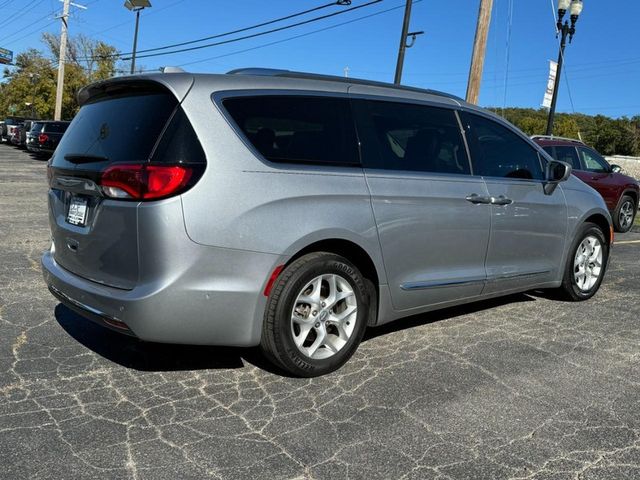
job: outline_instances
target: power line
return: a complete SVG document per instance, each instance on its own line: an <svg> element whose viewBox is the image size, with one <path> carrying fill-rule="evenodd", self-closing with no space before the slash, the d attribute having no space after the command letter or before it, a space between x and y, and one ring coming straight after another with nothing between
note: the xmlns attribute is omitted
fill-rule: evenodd
<svg viewBox="0 0 640 480"><path fill-rule="evenodd" d="M213 39L227 36L258 28L283 21L336 5L350 5L351 0L334 0L332 2L299 12L288 15L246 27L193 40L146 49L137 51L136 57L139 57L138 53L153 52L201 42ZM94 33L100 34L118 27L130 23L124 22ZM182 2L186 0L179 0L172 4L151 12L147 16L161 11L172 5ZM127 52L110 55L114 57L122 57L132 55L134 52ZM233 40L236 41L244 39L242 38Z"/></svg>
<svg viewBox="0 0 640 480"><path fill-rule="evenodd" d="M8 39L14 36L24 32L24 27L0 39L0 42L3 42ZM37 24L45 20L50 20L53 14L48 14L34 21L32 21L30 26ZM48 22L47 25L39 27L31 33L36 32L55 22L55 20ZM9 43L14 43L18 40L15 40ZM23 38L25 37L20 37Z"/></svg>
<svg viewBox="0 0 640 480"><path fill-rule="evenodd" d="M144 58L168 55L190 51L198 50L226 44L234 43L240 41L258 37L312 23L322 20L340 15L363 8L382 2L384 0L373 0L361 5L360 5L336 12L312 18L307 20L257 33L222 41L198 46L175 50L168 52L154 53L136 56L139 58ZM119 56L128 55L126 54L120 54Z"/></svg>
<svg viewBox="0 0 640 480"><path fill-rule="evenodd" d="M19 17L23 17L24 15L32 10L45 0L33 0L23 8L20 8L17 12L1 21L0 22L0 27L1 27L10 23L15 19Z"/></svg>
<svg viewBox="0 0 640 480"><path fill-rule="evenodd" d="M513 0L508 0L508 15L506 44L505 61L504 88L503 96L503 100L502 111L504 114L504 109L506 106L508 88L510 59L513 19L514 5Z"/></svg>
<svg viewBox="0 0 640 480"><path fill-rule="evenodd" d="M183 46L192 44L223 37L251 30L301 16L333 6L341 4L337 1L332 2L309 9L282 17L254 25L223 33L201 38L199 39L153 48L138 51L138 53L143 53L150 52Z"/></svg>
<svg viewBox="0 0 640 480"><path fill-rule="evenodd" d="M347 21L293 36L283 39L252 47L228 53L190 62L177 65L182 67L196 64L227 57L279 44L294 40L329 30L360 21L399 9L404 8L404 4L393 7ZM414 0L413 5L421 2L424 0Z"/></svg>

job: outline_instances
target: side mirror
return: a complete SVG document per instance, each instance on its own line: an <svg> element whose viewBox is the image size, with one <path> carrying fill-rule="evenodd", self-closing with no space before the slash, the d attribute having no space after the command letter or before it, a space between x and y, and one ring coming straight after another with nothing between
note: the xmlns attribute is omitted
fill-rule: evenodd
<svg viewBox="0 0 640 480"><path fill-rule="evenodd" d="M544 185L544 190L545 194L550 195L554 192L560 182L563 182L569 179L573 168L568 164L564 162L554 160L547 163L546 182Z"/></svg>
<svg viewBox="0 0 640 480"><path fill-rule="evenodd" d="M622 168L618 165L614 164L610 166L612 167L611 168L610 171L613 173L617 173L621 172Z"/></svg>

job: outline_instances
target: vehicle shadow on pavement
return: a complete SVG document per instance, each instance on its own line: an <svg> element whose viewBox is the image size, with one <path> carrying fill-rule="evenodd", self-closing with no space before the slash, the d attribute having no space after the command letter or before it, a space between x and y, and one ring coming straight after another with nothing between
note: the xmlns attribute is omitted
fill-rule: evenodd
<svg viewBox="0 0 640 480"><path fill-rule="evenodd" d="M67 334L86 347L101 356L119 365L137 370L153 372L213 369L235 369L244 367L243 359L260 368L269 369L266 360L261 359L256 349L228 347L178 345L144 342L132 337L112 331L83 318L62 304L57 304L54 314L57 321Z"/></svg>
<svg viewBox="0 0 640 480"><path fill-rule="evenodd" d="M536 301L530 292L510 295L466 304L411 316L377 327L369 328L365 334L363 342L383 335L437 322L482 311L487 310L508 304Z"/></svg>
<svg viewBox="0 0 640 480"><path fill-rule="evenodd" d="M274 374L289 377L289 374L275 366L264 357L258 348L179 345L144 342L132 337L112 331L80 316L62 304L58 304L55 309L55 318L65 332L81 344L104 358L125 367L141 371L154 371L152 372L243 368L246 363ZM391 333L474 313L508 304L536 301L530 294L519 293L514 295L476 302L403 318L382 326L368 329L363 338L363 342Z"/></svg>

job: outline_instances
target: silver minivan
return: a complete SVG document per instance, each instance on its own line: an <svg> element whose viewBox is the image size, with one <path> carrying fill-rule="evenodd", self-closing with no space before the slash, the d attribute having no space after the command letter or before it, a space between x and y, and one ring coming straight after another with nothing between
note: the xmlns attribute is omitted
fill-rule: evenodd
<svg viewBox="0 0 640 480"><path fill-rule="evenodd" d="M367 328L435 309L533 289L556 289L573 301L592 297L602 282L613 237L610 216L600 195L570 174L569 165L555 161L517 129L495 115L444 93L346 78L248 68L223 75L199 75L179 72L123 77L93 84L80 91L81 108L49 163L49 213L53 243L42 259L45 279L52 293L63 303L90 320L145 341L234 346L259 346L272 361L294 376L316 376L338 369L355 351Z"/></svg>

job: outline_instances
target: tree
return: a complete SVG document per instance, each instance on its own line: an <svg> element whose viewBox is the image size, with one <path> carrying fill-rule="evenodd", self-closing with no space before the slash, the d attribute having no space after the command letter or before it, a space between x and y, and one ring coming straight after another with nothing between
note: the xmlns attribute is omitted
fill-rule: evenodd
<svg viewBox="0 0 640 480"><path fill-rule="evenodd" d="M16 68L12 70L5 68L3 77L6 81L3 85L0 101L0 111L3 117L11 114L47 118L52 118L55 96L56 72L50 62L38 50L30 49L25 52L18 54L16 58Z"/></svg>
<svg viewBox="0 0 640 480"><path fill-rule="evenodd" d="M118 58L118 52L116 48L101 41L94 40L82 34L68 39L66 57L68 62L83 69L89 83L110 78L116 73L116 62ZM50 50L52 57L58 61L60 48L60 35L49 33L43 33L43 41Z"/></svg>
<svg viewBox="0 0 640 480"><path fill-rule="evenodd" d="M5 68L3 75L4 81L0 86L0 118L4 118L8 115L53 119L57 81L57 66L59 54L60 37L46 32L43 36L43 42L47 48L49 56L36 49L30 49L17 55L14 69ZM107 44L81 35L69 39L66 55L68 60L65 66L65 77L62 107L62 119L72 119L79 107L77 100L77 92L87 84L113 76L116 72L117 49Z"/></svg>

